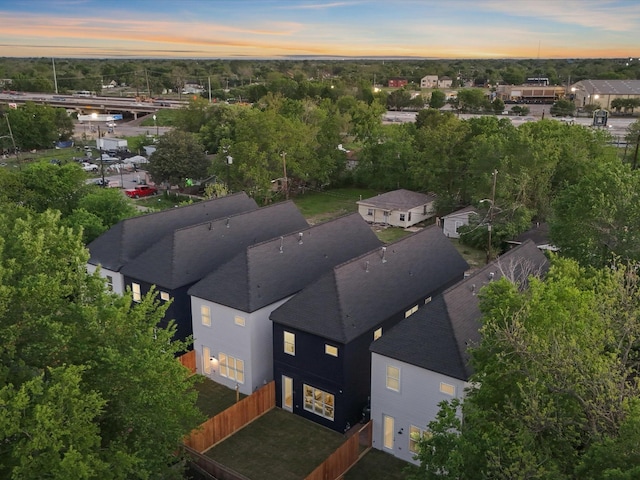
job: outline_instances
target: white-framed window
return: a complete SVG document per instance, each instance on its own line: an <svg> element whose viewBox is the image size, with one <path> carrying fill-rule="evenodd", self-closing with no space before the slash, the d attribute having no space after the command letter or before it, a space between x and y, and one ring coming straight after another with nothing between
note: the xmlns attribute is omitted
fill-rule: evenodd
<svg viewBox="0 0 640 480"><path fill-rule="evenodd" d="M161 300L165 301L165 302L170 300L170 296L168 292L162 291L160 291L160 296Z"/></svg>
<svg viewBox="0 0 640 480"><path fill-rule="evenodd" d="M201 305L200 312L202 325L209 326L211 326L211 314L210 307L206 305Z"/></svg>
<svg viewBox="0 0 640 480"><path fill-rule="evenodd" d="M457 234L459 228L464 225L462 221L454 221L454 230Z"/></svg>
<svg viewBox="0 0 640 480"><path fill-rule="evenodd" d="M210 348L206 346L202 345L202 358L203 370L205 374L207 374L211 373L212 369L212 365Z"/></svg>
<svg viewBox="0 0 640 480"><path fill-rule="evenodd" d="M441 382L439 388L440 392L451 396L455 396L455 392L456 392L455 386L447 383Z"/></svg>
<svg viewBox="0 0 640 480"><path fill-rule="evenodd" d="M418 453L418 443L420 439L426 437L428 438L432 436L431 432L427 430L423 430L411 424L409 435L409 451L413 453Z"/></svg>
<svg viewBox="0 0 640 480"><path fill-rule="evenodd" d="M113 291L113 277L108 275L107 274L106 279L107 287L108 291Z"/></svg>
<svg viewBox="0 0 640 480"><path fill-rule="evenodd" d="M404 213L400 213L399 216L400 221L405 221L405 215Z"/></svg>
<svg viewBox="0 0 640 480"><path fill-rule="evenodd" d="M381 337L383 333L383 330L381 326L380 328L376 329L373 334L373 339L374 341Z"/></svg>
<svg viewBox="0 0 640 480"><path fill-rule="evenodd" d="M411 211L409 211L408 214L408 221L411 221Z"/></svg>
<svg viewBox="0 0 640 480"><path fill-rule="evenodd" d="M375 209L369 208L367 212L368 217L369 216L373 216L374 212L374 210Z"/></svg>
<svg viewBox="0 0 640 480"><path fill-rule="evenodd" d="M244 327L246 323L245 318L241 316L235 316L234 318L234 322L236 325Z"/></svg>
<svg viewBox="0 0 640 480"><path fill-rule="evenodd" d="M325 354L330 355L336 357L338 357L338 349L336 346L328 345L330 344L325 344Z"/></svg>
<svg viewBox="0 0 640 480"><path fill-rule="evenodd" d="M244 383L244 361L220 352L219 357L219 371L221 376L237 381L239 383Z"/></svg>
<svg viewBox="0 0 640 480"><path fill-rule="evenodd" d="M334 413L335 405L334 400L334 395L323 391L306 384L303 384L304 400L304 409L323 417L332 420L334 419Z"/></svg>
<svg viewBox="0 0 640 480"><path fill-rule="evenodd" d="M418 311L418 305L415 305L410 309L405 312L405 318L407 318L412 315L416 312Z"/></svg>
<svg viewBox="0 0 640 480"><path fill-rule="evenodd" d="M284 334L284 352L291 355L295 356L295 335L294 333L285 331Z"/></svg>
<svg viewBox="0 0 640 480"><path fill-rule="evenodd" d="M432 301L432 297L430 296L426 298L425 297L424 303L427 304L431 302Z"/></svg>
<svg viewBox="0 0 640 480"><path fill-rule="evenodd" d="M140 284L134 283L132 283L131 288L132 286L132 291L133 301L138 302L142 301L141 300L141 291Z"/></svg>
<svg viewBox="0 0 640 480"><path fill-rule="evenodd" d="M397 367L391 365L387 365L386 370L386 386L389 390L399 391L400 387L400 369Z"/></svg>

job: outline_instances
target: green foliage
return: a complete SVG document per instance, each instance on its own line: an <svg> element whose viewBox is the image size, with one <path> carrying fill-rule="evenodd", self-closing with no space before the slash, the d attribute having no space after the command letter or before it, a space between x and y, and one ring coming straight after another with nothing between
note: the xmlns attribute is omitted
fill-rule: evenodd
<svg viewBox="0 0 640 480"><path fill-rule="evenodd" d="M639 199L640 173L616 162L597 165L585 173L582 179L560 192L554 204L554 213L550 222L550 232L553 243L561 249L563 255L576 259L583 265L590 265L598 267L610 264L617 256L625 260L640 260L640 242L637 235L640 230L640 203Z"/></svg>
<svg viewBox="0 0 640 480"><path fill-rule="evenodd" d="M153 292L138 303L132 302L130 295L118 296L106 293L103 279L86 271L87 253L78 234L60 224L60 213L49 210L41 214L5 203L0 214L0 386L0 441L4 447L0 452L0 477L5 478L135 478L167 478L178 472L171 465L177 461L173 454L184 436L203 419L195 406L195 393L187 372L173 356L186 345L170 341L175 329L171 323L167 330L156 328L166 308L158 303Z"/></svg>
<svg viewBox="0 0 640 480"><path fill-rule="evenodd" d="M637 474L638 416L639 383L628 380L637 377L639 365L635 353L640 332L640 281L636 264L625 266L617 263L613 269L587 270L580 268L574 261L556 259L545 281L530 279L528 288L508 281L509 270L500 281L489 283L480 293L483 322L481 344L470 350L474 373L470 379L471 385L459 411L456 403L442 405L438 417L429 424L430 435L420 441L421 474L413 479L446 478L466 479L487 478L510 479L531 479L633 478ZM463 424L458 420L456 413L464 415Z"/></svg>
<svg viewBox="0 0 640 480"><path fill-rule="evenodd" d="M574 115L575 111L575 105L573 101L567 100L562 99L557 101L551 106L550 111L551 115L556 116L570 116Z"/></svg>
<svg viewBox="0 0 640 480"><path fill-rule="evenodd" d="M435 109L439 109L443 107L446 103L446 95L443 91L439 90L433 90L429 99L429 107Z"/></svg>
<svg viewBox="0 0 640 480"><path fill-rule="evenodd" d="M57 141L70 139L74 131L73 121L64 108L59 108L43 105L28 102L16 109L9 109L6 113L8 121L0 121L0 136L10 136L9 129L10 124L12 137L17 147L22 150L50 148ZM14 145L7 145L7 140L3 139L0 144L6 148Z"/></svg>
<svg viewBox="0 0 640 480"><path fill-rule="evenodd" d="M207 176L210 163L205 154L202 146L194 134L177 130L172 130L159 138L156 150L151 156L147 165L147 170L156 183L168 182L172 185L184 185L186 178L201 179Z"/></svg>

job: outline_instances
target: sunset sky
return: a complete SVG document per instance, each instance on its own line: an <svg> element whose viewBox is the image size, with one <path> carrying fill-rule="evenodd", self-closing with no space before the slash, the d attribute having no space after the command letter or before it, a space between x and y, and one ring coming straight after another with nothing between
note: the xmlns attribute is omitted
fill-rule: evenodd
<svg viewBox="0 0 640 480"><path fill-rule="evenodd" d="M340 1L268 0L0 0L0 57L62 57L263 58L309 57L314 56L458 58L575 58L640 57L640 0L344 0Z"/></svg>

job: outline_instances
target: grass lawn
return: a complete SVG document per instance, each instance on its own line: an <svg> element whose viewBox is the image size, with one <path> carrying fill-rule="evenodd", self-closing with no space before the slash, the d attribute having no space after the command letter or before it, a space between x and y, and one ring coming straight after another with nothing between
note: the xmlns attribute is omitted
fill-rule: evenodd
<svg viewBox="0 0 640 480"><path fill-rule="evenodd" d="M352 188L344 188L317 192L310 192L297 196L293 200L303 215L310 224L320 223L345 214L357 211L357 206L356 201L374 196L379 192L373 190Z"/></svg>
<svg viewBox="0 0 640 480"><path fill-rule="evenodd" d="M300 417L275 408L215 447L207 451L206 455L253 480L300 480L308 475L345 441L344 436Z"/></svg>
<svg viewBox="0 0 640 480"><path fill-rule="evenodd" d="M197 406L208 418L212 417L228 408L236 403L236 391L227 387L212 381L204 376L202 381L197 383L195 387L198 392ZM240 399L247 396L243 394L240 394Z"/></svg>
<svg viewBox="0 0 640 480"><path fill-rule="evenodd" d="M376 449L371 449L360 461L346 473L343 480L402 480L406 479L405 469L410 469L414 466L389 454Z"/></svg>
<svg viewBox="0 0 640 480"><path fill-rule="evenodd" d="M458 239L450 239L453 244L461 255L465 258L472 270L473 269L477 269L483 267L486 263L486 252L483 250L476 249L460 243Z"/></svg>
<svg viewBox="0 0 640 480"><path fill-rule="evenodd" d="M156 210L166 210L189 203L190 201L194 203L201 200L191 199L189 197L177 194L169 193L163 193L155 196L144 197L135 201L135 204Z"/></svg>

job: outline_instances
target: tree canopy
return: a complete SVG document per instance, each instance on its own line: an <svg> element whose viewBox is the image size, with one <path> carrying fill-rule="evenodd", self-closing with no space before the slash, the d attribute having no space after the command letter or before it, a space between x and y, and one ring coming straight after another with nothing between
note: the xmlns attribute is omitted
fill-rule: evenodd
<svg viewBox="0 0 640 480"><path fill-rule="evenodd" d="M139 303L132 302L131 295L119 296L106 292L104 281L97 275L89 275L86 270L87 253L78 234L60 223L60 214L51 210L36 214L23 207L4 204L0 217L0 383L0 441L4 446L0 451L0 476L13 479L48 478L105 478L110 479L170 477L178 460L174 454L182 438L203 419L195 404L194 377L173 357L186 346L171 340L174 332L172 323L167 330L156 328L166 308L149 295Z"/></svg>

